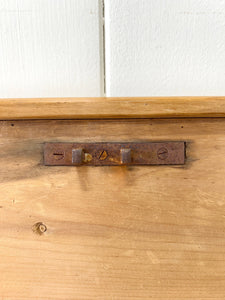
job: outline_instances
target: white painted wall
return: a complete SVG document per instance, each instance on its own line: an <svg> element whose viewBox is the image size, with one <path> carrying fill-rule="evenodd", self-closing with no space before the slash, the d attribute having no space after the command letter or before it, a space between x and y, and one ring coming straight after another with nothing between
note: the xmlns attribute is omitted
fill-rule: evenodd
<svg viewBox="0 0 225 300"><path fill-rule="evenodd" d="M225 0L105 0L105 42L106 96L162 96L185 95L225 95ZM104 57L102 0L0 0L0 98L7 97L35 97L104 96Z"/></svg>
<svg viewBox="0 0 225 300"><path fill-rule="evenodd" d="M106 77L106 88L107 96L162 96L185 95L225 95L225 0L105 0L105 13Z"/></svg>
<svg viewBox="0 0 225 300"><path fill-rule="evenodd" d="M103 49L102 44L102 26L101 9L99 9L100 1L96 0L0 0L0 97L55 97L78 96L103 96L103 68L102 53Z"/></svg>

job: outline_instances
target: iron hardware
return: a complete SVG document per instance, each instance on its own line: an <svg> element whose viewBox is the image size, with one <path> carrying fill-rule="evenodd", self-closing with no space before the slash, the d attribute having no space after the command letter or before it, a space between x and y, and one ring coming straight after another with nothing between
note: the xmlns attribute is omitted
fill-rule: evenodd
<svg viewBox="0 0 225 300"><path fill-rule="evenodd" d="M185 162L185 142L152 142L130 143L107 143L45 143L44 148L44 164L48 166L107 166L130 165L183 165Z"/></svg>

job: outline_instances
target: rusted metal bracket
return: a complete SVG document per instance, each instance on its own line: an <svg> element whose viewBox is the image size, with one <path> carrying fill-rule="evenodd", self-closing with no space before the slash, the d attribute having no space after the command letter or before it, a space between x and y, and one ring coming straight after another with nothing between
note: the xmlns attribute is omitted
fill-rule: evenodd
<svg viewBox="0 0 225 300"><path fill-rule="evenodd" d="M183 165L185 162L185 142L152 142L130 143L104 143L45 143L44 148L44 164L48 166L107 166L130 165Z"/></svg>

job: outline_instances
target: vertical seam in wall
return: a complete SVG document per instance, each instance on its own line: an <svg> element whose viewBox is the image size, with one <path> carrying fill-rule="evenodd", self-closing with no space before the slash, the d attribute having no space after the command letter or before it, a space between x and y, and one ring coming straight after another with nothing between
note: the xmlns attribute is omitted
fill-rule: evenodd
<svg viewBox="0 0 225 300"><path fill-rule="evenodd" d="M110 28L111 28L110 23L110 10L111 0L102 0L104 3L104 83L105 97L110 97L111 92L111 85L110 87L111 81L111 74L110 70L111 66L111 58L110 60L111 52L111 44L110 37L111 33Z"/></svg>
<svg viewBox="0 0 225 300"><path fill-rule="evenodd" d="M100 65L101 70L100 87L102 96L106 96L106 78L105 55L105 5L104 0L99 0L99 23L100 43L99 48L100 46L100 57L101 67Z"/></svg>

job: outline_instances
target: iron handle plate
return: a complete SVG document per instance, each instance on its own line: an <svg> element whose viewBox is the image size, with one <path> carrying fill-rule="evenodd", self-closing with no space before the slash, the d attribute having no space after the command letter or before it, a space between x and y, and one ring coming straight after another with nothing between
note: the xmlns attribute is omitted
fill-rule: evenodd
<svg viewBox="0 0 225 300"><path fill-rule="evenodd" d="M45 143L44 148L44 164L47 166L108 166L131 165L182 165L185 163L186 149L185 151L186 146L185 142L176 141L172 142L151 142L129 143L74 143Z"/></svg>

